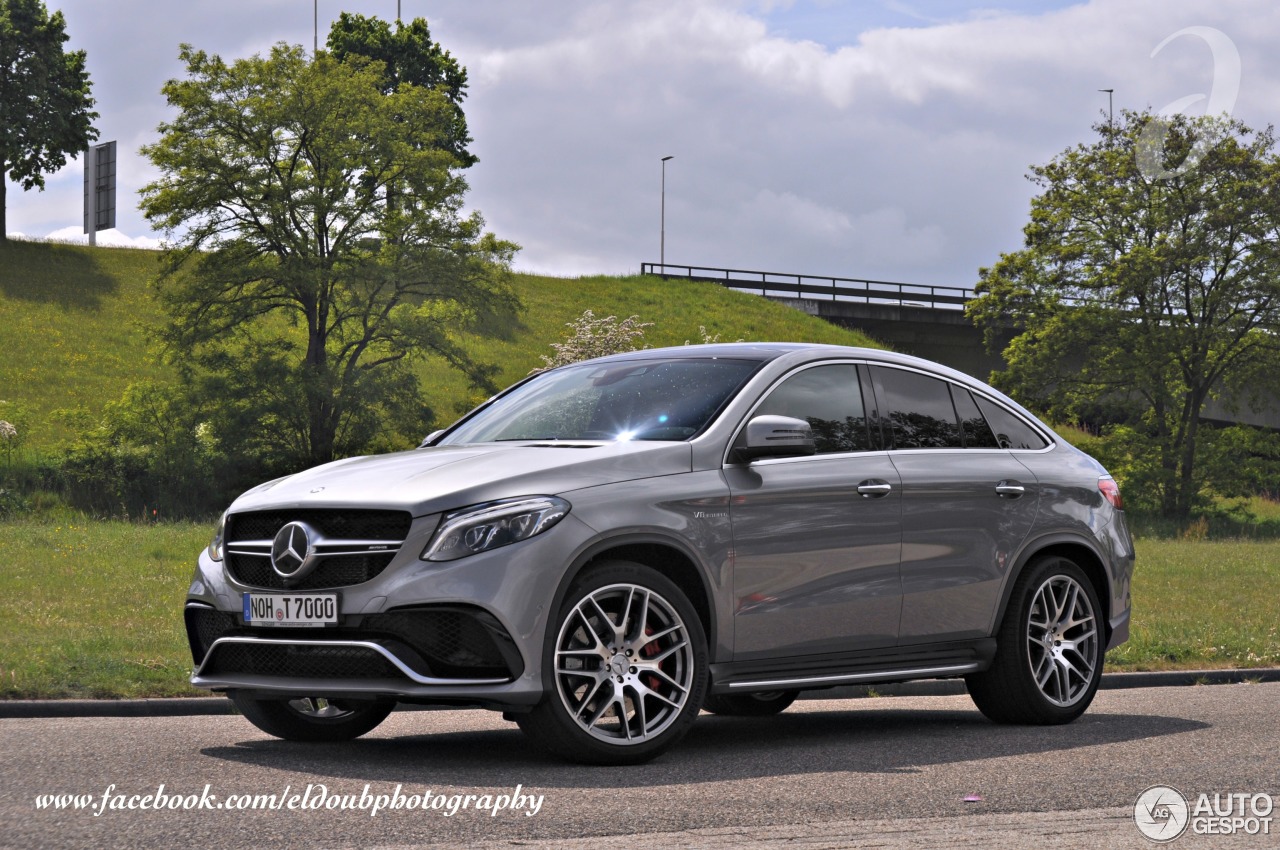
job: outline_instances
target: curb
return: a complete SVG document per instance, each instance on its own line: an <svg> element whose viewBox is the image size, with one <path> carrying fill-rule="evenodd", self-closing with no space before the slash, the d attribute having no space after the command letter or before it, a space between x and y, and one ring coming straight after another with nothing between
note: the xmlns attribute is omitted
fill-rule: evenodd
<svg viewBox="0 0 1280 850"><path fill-rule="evenodd" d="M0 719L35 718L135 717L170 717L236 714L234 706L228 698L210 697L122 700L0 700ZM1221 670L1104 673L1100 686L1102 690L1271 682L1280 682L1280 668L1248 668ZM816 700L881 696L954 696L968 693L961 679L938 679L894 684L845 686L803 692L801 699ZM421 706L402 706L413 710Z"/></svg>

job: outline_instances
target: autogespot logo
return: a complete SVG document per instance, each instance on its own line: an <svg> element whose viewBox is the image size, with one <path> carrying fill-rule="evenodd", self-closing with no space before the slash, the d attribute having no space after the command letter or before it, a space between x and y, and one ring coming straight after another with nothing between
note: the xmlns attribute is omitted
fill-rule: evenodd
<svg viewBox="0 0 1280 850"><path fill-rule="evenodd" d="M1172 787L1157 785L1146 789L1138 798L1134 806L1134 817L1136 825L1145 837L1159 843L1171 842L1181 836L1187 828L1190 814L1188 802L1182 793Z"/></svg>

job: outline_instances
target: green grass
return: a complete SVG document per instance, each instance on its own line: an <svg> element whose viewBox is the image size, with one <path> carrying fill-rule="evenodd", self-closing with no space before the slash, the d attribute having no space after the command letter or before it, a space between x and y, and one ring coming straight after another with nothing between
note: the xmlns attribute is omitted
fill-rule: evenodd
<svg viewBox="0 0 1280 850"><path fill-rule="evenodd" d="M141 524L73 519L61 522L23 521L0 524L0 598L5 599L5 615L0 620L0 699L39 698L125 698L202 694L187 685L190 661L180 614L195 557L207 543L212 528L198 524ZM1280 666L1280 594L1273 593L1280 570L1280 543L1141 541L1134 585L1134 615L1131 641L1108 654L1107 670L1148 670Z"/></svg>
<svg viewBox="0 0 1280 850"><path fill-rule="evenodd" d="M61 523L19 521L0 524L0 599L4 600L4 616L0 620L0 698L123 698L203 694L186 684L191 664L181 614L195 558L208 541L212 528L201 524L139 524L75 520Z"/></svg>
<svg viewBox="0 0 1280 850"><path fill-rule="evenodd" d="M159 269L158 253L142 250L96 248L59 244L10 242L0 248L0 401L9 402L10 413L0 412L0 419L12 414L12 405L22 408L31 431L21 435L27 447L39 449L62 444L76 436L65 421L52 415L56 410L83 409L96 415L106 402L117 400L130 382L170 375L149 349L148 330L161 320L147 283Z"/></svg>
<svg viewBox="0 0 1280 850"><path fill-rule="evenodd" d="M170 379L174 371L159 362L150 334L165 320L150 286L160 267L158 252L42 243L12 242L0 247L0 403L0 419L13 418L15 406L23 413L22 452L44 453L62 448L77 436L75 425L55 411L80 409L96 419L107 403L117 401L131 382ZM500 365L497 384L504 387L544 364L538 355L551 353L550 344L564 339L566 324L590 308L600 317L637 315L654 326L646 331L645 344L655 347L701 341L700 325L724 341L802 341L874 346L865 336L754 295L734 292L714 284L644 277L593 277L572 279L513 274L510 283L526 309L501 339L465 337L465 345L476 360ZM424 360L418 368L428 403L437 414L437 427L448 423L483 397L467 387L465 379L441 360ZM423 422L423 434L433 425Z"/></svg>
<svg viewBox="0 0 1280 850"><path fill-rule="evenodd" d="M1133 584L1133 615L1130 641L1107 654L1107 669L1154 670L1280 666L1280 568L1280 541L1198 541L1140 539L1137 544L1137 562Z"/></svg>

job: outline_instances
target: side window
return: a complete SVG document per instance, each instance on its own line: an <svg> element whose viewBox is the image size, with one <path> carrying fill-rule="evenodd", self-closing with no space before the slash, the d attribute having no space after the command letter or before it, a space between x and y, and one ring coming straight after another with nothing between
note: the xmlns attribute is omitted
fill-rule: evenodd
<svg viewBox="0 0 1280 850"><path fill-rule="evenodd" d="M960 421L965 448L1000 448L1000 444L967 389L953 384L951 388L952 395Z"/></svg>
<svg viewBox="0 0 1280 850"><path fill-rule="evenodd" d="M962 448L963 444L955 408L946 382L919 373L884 367L873 367L884 426L892 431L892 449L925 448Z"/></svg>
<svg viewBox="0 0 1280 850"><path fill-rule="evenodd" d="M870 450L870 446L856 366L849 364L831 364L808 368L787 378L769 394L753 415L783 415L808 421L813 431L817 454L824 454Z"/></svg>
<svg viewBox="0 0 1280 850"><path fill-rule="evenodd" d="M1013 414L981 396L977 396L977 402L995 434L1001 448L1012 449L1029 449L1036 450L1046 448L1048 443L1036 430Z"/></svg>

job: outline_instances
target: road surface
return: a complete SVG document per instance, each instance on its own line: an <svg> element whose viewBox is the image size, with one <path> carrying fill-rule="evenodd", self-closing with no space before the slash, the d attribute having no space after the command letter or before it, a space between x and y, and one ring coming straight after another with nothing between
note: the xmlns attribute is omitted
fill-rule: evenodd
<svg viewBox="0 0 1280 850"><path fill-rule="evenodd" d="M792 848L881 847L1155 847L1138 833L1131 814L1138 795L1152 785L1172 785L1194 804L1199 794L1280 794L1280 683L1102 691L1085 717L1064 728L1000 727L987 722L964 696L801 701L775 719L701 717L685 741L650 765L625 768L580 767L546 758L496 714L479 711L400 711L367 737L344 745L301 745L270 739L238 717L0 719L0 848L416 847L577 848L618 847ZM1280 834L1194 835L1189 831L1169 847L1280 847ZM398 786L401 800L436 801L437 808L371 809L373 799L394 797ZM37 808L37 795L80 795L85 808ZM166 805L208 806L191 810L136 808L163 785ZM255 796L276 798L276 809L241 809Z"/></svg>

